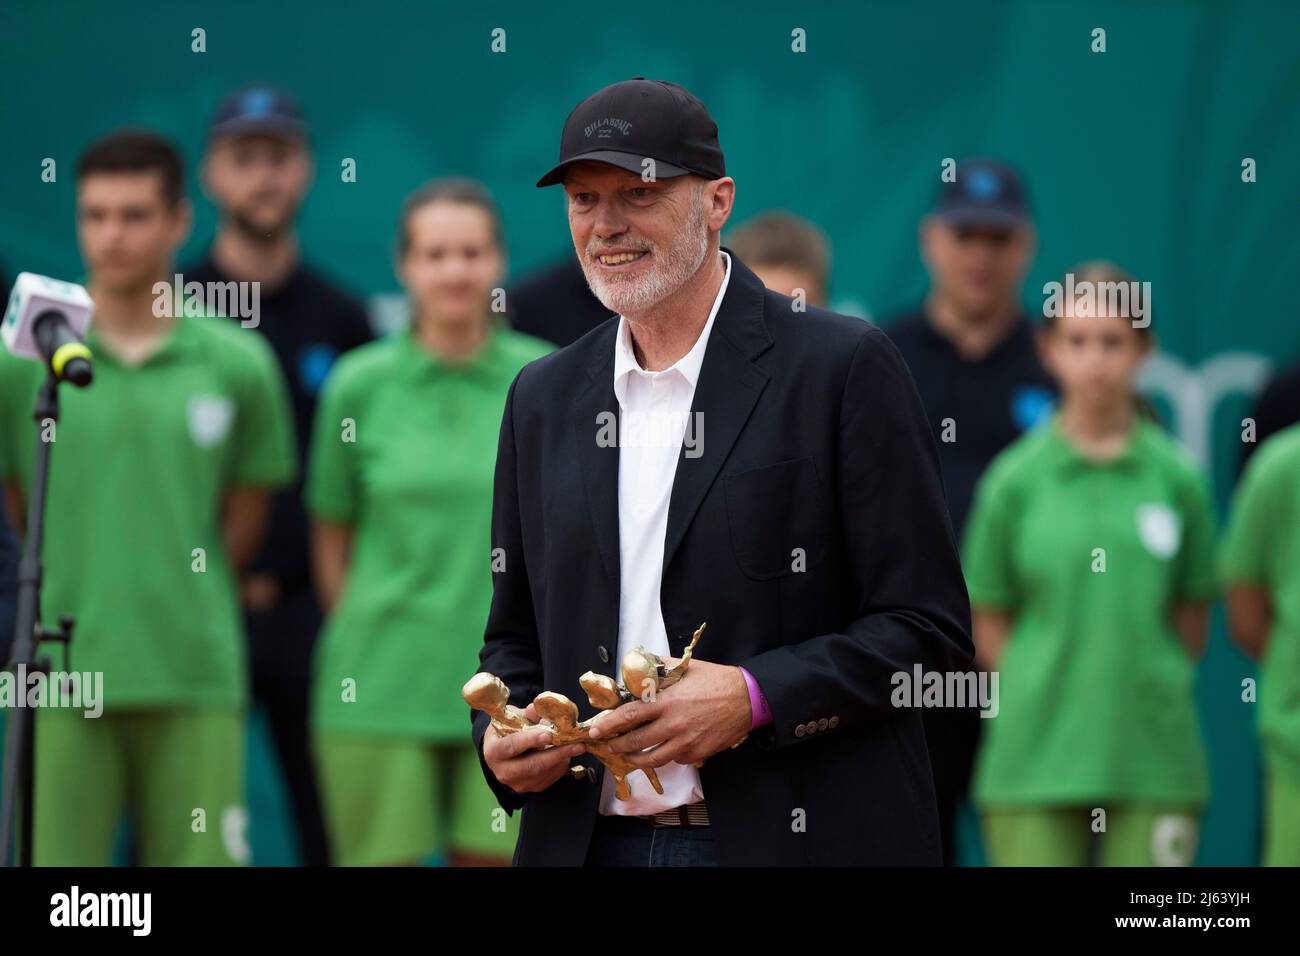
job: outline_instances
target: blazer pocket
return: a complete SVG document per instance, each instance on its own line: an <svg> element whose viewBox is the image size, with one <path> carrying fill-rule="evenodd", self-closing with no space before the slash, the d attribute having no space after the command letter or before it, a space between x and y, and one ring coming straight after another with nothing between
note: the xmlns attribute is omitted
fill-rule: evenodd
<svg viewBox="0 0 1300 956"><path fill-rule="evenodd" d="M779 462L724 476L724 484L727 512L734 555L744 575L756 580L769 580L808 571L822 560L828 529L825 496L814 460L810 456Z"/></svg>
<svg viewBox="0 0 1300 956"><path fill-rule="evenodd" d="M904 737L903 715L899 715L887 720L897 756L899 768L913 795L907 803L919 832L929 843L937 839L937 815L925 812L927 807L934 807L937 812L937 797L933 789L932 769L914 757L916 750L910 747ZM920 717L916 721L917 730L923 734Z"/></svg>

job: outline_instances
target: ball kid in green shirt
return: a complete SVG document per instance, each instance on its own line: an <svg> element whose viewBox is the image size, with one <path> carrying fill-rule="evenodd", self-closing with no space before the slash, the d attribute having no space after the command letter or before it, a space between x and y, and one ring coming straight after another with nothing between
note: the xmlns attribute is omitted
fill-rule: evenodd
<svg viewBox="0 0 1300 956"><path fill-rule="evenodd" d="M314 518L314 561L323 604L330 611L316 656L313 719L327 823L335 853L343 866L418 862L436 849L449 851L451 862L510 861L517 829L487 787L469 737L461 686L475 670L491 597L490 523L496 450L506 395L520 368L552 347L504 327L488 307L504 266L499 220L489 194L471 181L432 182L407 200L399 227L397 272L413 304L411 327L353 351L338 362L325 386L317 416L308 471L307 505Z"/></svg>
<svg viewBox="0 0 1300 956"><path fill-rule="evenodd" d="M981 481L962 549L981 667L999 671L999 713L989 723L977 761L973 797L980 811L991 860L998 865L1082 865L1090 860L1099 833L1101 862L1110 865L1188 864L1194 854L1199 814L1208 796L1207 773L1193 697L1194 659L1205 647L1209 604L1216 591L1213 512L1206 481L1187 454L1139 409L1131 386L1150 347L1149 331L1122 312L1068 302L1063 314L1049 318L1041 339L1044 362L1062 387L1059 412L997 457ZM1132 277L1105 263L1076 267L1075 283L1129 282Z"/></svg>
<svg viewBox="0 0 1300 956"><path fill-rule="evenodd" d="M134 808L139 861L145 865L217 865L247 861L243 779L245 663L234 575L258 544L272 489L291 482L297 469L287 395L275 358L257 334L220 319L184 315L187 305L160 298L155 286L171 287L172 257L190 229L180 156L172 145L150 133L125 131L104 136L82 155L77 173L77 234L96 311L86 340L94 355L96 377L86 389L60 388L61 418L41 438L53 441L46 512L42 612L47 626L66 613L77 619L69 659L72 670L102 674L103 714L95 718L52 707L37 715L33 857L37 865L103 866L109 863L118 822ZM0 355L0 468L13 502L30 501L37 427L31 416L44 368Z"/></svg>
<svg viewBox="0 0 1300 956"><path fill-rule="evenodd" d="M1235 497L1220 564L1226 589L1230 632L1238 645L1251 657L1260 660L1258 725L1266 774L1266 803L1264 817L1265 866L1300 866L1300 425L1291 426L1265 441L1251 458Z"/></svg>

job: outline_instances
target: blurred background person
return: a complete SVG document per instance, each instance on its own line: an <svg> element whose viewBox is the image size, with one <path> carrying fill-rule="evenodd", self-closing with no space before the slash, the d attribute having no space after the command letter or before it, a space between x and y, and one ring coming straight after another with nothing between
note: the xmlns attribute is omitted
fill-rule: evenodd
<svg viewBox="0 0 1300 956"><path fill-rule="evenodd" d="M290 797L302 862L313 867L328 865L327 843L310 749L308 726L310 662L322 615L311 584L307 517L302 501L302 477L319 389L337 357L372 338L363 306L303 262L295 221L311 183L313 167L306 126L294 101L282 91L254 85L234 92L219 105L211 124L200 172L204 190L220 211L217 232L205 257L182 270L185 282L259 282L259 312L254 329L270 343L288 385L298 443L300 480L275 495L264 544L242 574L241 595L245 611L254 704L264 711Z"/></svg>
<svg viewBox="0 0 1300 956"><path fill-rule="evenodd" d="M758 214L732 230L723 245L730 249L755 272L766 288L794 298L796 290L803 289L806 303L820 307L826 306L830 282L831 258L829 241L823 231L805 219L786 211L769 211Z"/></svg>
<svg viewBox="0 0 1300 956"><path fill-rule="evenodd" d="M14 618L16 613L16 580L19 552L17 539L12 530L8 517L8 508L4 507L3 496L0 496L0 669L9 662L9 656L13 635ZM0 294L4 295L0 301L8 302L9 286L3 265L0 263ZM0 731L3 731L4 721L0 715ZM4 473L4 466L0 463L0 473ZM0 743L0 752L4 746Z"/></svg>
<svg viewBox="0 0 1300 956"><path fill-rule="evenodd" d="M1254 401L1250 414L1256 423L1255 442L1243 442L1239 468L1243 471L1256 449L1270 437L1300 422L1300 363L1294 363L1274 372Z"/></svg>
<svg viewBox="0 0 1300 956"><path fill-rule="evenodd" d="M955 534L961 539L975 485L992 458L1051 412L1056 386L1042 366L1035 345L1033 329L1022 308L1022 288L1036 251L1036 235L1022 181L1009 166L991 160L973 159L958 164L955 182L942 184L934 206L919 228L920 250L932 283L921 306L882 323L902 353L917 385L938 445L946 496ZM965 796L982 727L977 708L927 709L924 716L940 814L946 865L957 863L957 819Z"/></svg>
<svg viewBox="0 0 1300 956"><path fill-rule="evenodd" d="M16 588L19 553L18 541L12 530L6 507L0 506L0 669L8 663L14 634L14 620L16 612ZM0 729L4 718L0 715Z"/></svg>
<svg viewBox="0 0 1300 956"><path fill-rule="evenodd" d="M273 355L261 337L220 319L187 316L171 295L173 258L192 226L181 157L173 144L151 132L126 130L109 134L86 148L76 169L77 232L95 312L86 340L95 357L95 382L87 389L63 388L47 508L42 609L47 626L66 613L77 619L69 658L78 672L102 673L103 715L89 720L81 710L44 708L37 722L33 853L36 865L99 866L109 864L119 823L132 810L141 865L216 865L247 862L243 787L246 672L235 576L257 547L269 508L270 491L294 479L293 433L285 388ZM0 361L0 456L15 524L21 529L24 500L30 495L36 433L31 411L44 368L2 352Z"/></svg>
<svg viewBox="0 0 1300 956"><path fill-rule="evenodd" d="M979 668L1000 671L998 712L986 728L972 788L994 865L1083 865L1090 860L1093 833L1104 827L1099 860L1106 865L1188 865L1195 855L1199 815L1209 796L1207 771L1193 694L1194 661L1206 647L1209 605L1216 592L1214 519L1207 481L1185 451L1140 412L1134 393L1134 379L1152 346L1150 328L1135 328L1128 315L1070 309L1046 321L1042 339L1044 360L1061 387L1061 408L1043 428L1021 438L995 459L980 483L967 530L964 555ZM1075 267L1075 282L1130 282L1133 278L1107 262Z"/></svg>
<svg viewBox="0 0 1300 956"><path fill-rule="evenodd" d="M448 850L452 865L509 864L518 825L502 811L486 783L466 728L461 686L475 672L492 590L491 572L521 556L489 554L493 475L501 419L508 389L524 364L551 351L548 344L505 327L489 308L504 271L503 228L495 203L483 187L468 179L434 180L407 198L400 213L395 270L411 302L411 326L342 358L326 385L314 432L307 501L314 520L314 561L320 595L328 614L317 662L313 706L314 733L333 852L341 865L418 863L436 850Z"/></svg>
<svg viewBox="0 0 1300 956"><path fill-rule="evenodd" d="M1243 652L1260 663L1258 727L1265 769L1264 838L1263 863L1268 866L1300 866L1300 425L1293 425L1273 435L1251 459L1235 497L1222 557L1230 634Z"/></svg>
<svg viewBox="0 0 1300 956"><path fill-rule="evenodd" d="M591 292L576 256L571 251L563 261L530 274L517 281L508 290L506 296L508 319L515 330L550 342L561 347L572 343L614 315Z"/></svg>

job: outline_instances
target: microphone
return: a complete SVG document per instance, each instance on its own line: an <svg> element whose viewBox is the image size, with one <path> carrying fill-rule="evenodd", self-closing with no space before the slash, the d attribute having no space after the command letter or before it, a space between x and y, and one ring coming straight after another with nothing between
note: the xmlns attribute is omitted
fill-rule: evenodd
<svg viewBox="0 0 1300 956"><path fill-rule="evenodd" d="M66 381L77 387L86 387L93 380L93 356L83 340L93 312L93 302L83 286L23 271L16 278L0 330L6 347L15 355L45 364L57 380Z"/></svg>

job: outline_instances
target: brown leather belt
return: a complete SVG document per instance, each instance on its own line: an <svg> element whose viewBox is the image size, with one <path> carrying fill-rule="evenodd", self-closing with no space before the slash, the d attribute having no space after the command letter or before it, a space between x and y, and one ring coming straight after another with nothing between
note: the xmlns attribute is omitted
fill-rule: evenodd
<svg viewBox="0 0 1300 956"><path fill-rule="evenodd" d="M709 826L710 822L706 805L703 800L695 803L684 805L650 815L638 815L640 819L647 821L656 827L688 827Z"/></svg>

